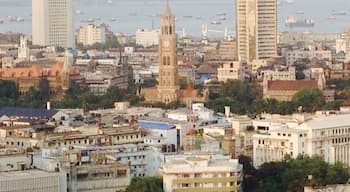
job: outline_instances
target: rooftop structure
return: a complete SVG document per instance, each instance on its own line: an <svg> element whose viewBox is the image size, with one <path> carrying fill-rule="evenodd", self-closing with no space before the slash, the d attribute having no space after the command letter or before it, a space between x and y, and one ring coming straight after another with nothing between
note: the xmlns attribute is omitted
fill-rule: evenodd
<svg viewBox="0 0 350 192"><path fill-rule="evenodd" d="M223 191L230 191L237 192L241 191L242 171L242 165L239 164L237 159L230 159L229 157L209 154L199 154L197 155L191 154L189 155L179 155L167 157L166 162L163 167L162 171L163 177L163 188L165 192L194 191L210 191L214 190Z"/></svg>

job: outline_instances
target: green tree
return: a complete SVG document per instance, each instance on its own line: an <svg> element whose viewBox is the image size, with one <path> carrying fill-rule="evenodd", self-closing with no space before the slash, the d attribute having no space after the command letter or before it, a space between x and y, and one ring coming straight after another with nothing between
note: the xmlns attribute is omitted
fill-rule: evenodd
<svg viewBox="0 0 350 192"><path fill-rule="evenodd" d="M145 88L148 88L156 86L158 83L158 82L155 77L151 77L153 78L149 78L145 79L141 86Z"/></svg>
<svg viewBox="0 0 350 192"><path fill-rule="evenodd" d="M295 104L297 107L302 106L303 111L310 112L315 112L316 110L320 110L325 104L325 99L323 94L321 90L314 88L312 89L305 89L301 90L294 95L292 100Z"/></svg>
<svg viewBox="0 0 350 192"><path fill-rule="evenodd" d="M218 93L211 93L209 96L209 101L207 102L207 106L212 109L216 111L223 112L224 110L224 106L230 106L233 113L241 114L245 114L254 112L254 106L255 102L254 101L262 97L261 90L256 84L248 82L236 80L229 80L221 85L220 89L219 89Z"/></svg>
<svg viewBox="0 0 350 192"><path fill-rule="evenodd" d="M163 183L162 178L158 177L139 177L132 179L132 180L129 186L127 187L126 192L163 192Z"/></svg>

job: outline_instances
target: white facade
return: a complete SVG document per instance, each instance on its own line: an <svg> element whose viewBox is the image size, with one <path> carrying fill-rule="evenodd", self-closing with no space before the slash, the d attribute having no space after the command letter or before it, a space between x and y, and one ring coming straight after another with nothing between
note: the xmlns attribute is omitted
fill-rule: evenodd
<svg viewBox="0 0 350 192"><path fill-rule="evenodd" d="M291 50L287 51L285 57L287 66L291 66L294 65L295 62L300 60L303 59L310 59L327 60L331 61L332 59L332 55L330 50L301 50L297 49L299 50Z"/></svg>
<svg viewBox="0 0 350 192"><path fill-rule="evenodd" d="M182 155L168 156L162 170L163 176L163 191L168 192L185 190L188 191L194 191L202 189L206 191L230 191L237 192L241 191L242 171L242 165L238 163L238 159L231 159L226 156L208 154L196 155L190 154L192 155Z"/></svg>
<svg viewBox="0 0 350 192"><path fill-rule="evenodd" d="M144 141L145 144L154 145L170 145L174 144L177 149L177 130L174 126L173 128L169 129L148 128L147 127L148 134L145 136Z"/></svg>
<svg viewBox="0 0 350 192"><path fill-rule="evenodd" d="M231 63L226 63L217 69L218 71L218 81L222 82L226 82L228 80L244 80L244 71L239 62L229 62Z"/></svg>
<svg viewBox="0 0 350 192"><path fill-rule="evenodd" d="M287 69L283 69L279 70L279 69L272 70L268 70L260 71L260 73L258 75L258 79L262 79L265 78L269 80L296 80L296 72L295 67L288 67Z"/></svg>
<svg viewBox="0 0 350 192"><path fill-rule="evenodd" d="M20 39L20 45L18 49L18 58L20 59L29 60L30 56L28 45L28 41L27 37L23 36L21 36Z"/></svg>
<svg viewBox="0 0 350 192"><path fill-rule="evenodd" d="M89 25L82 26L78 29L77 36L77 43L80 43L84 45L84 46L96 44L94 43L101 43L101 44L105 43L106 39L106 29L104 26L100 25L98 26L93 24L89 24Z"/></svg>
<svg viewBox="0 0 350 192"><path fill-rule="evenodd" d="M350 139L349 135L350 131L350 114L339 114L329 115L329 112L321 115L316 115L309 119L289 120L289 122L284 120L277 122L276 120L254 121L253 126L261 132L254 135L253 138L253 160L254 166L259 166L265 162L278 161L282 160L286 154L296 158L300 154L305 154L310 156L319 155L327 162L333 164L337 162L341 162L350 167Z"/></svg>
<svg viewBox="0 0 350 192"><path fill-rule="evenodd" d="M158 45L159 41L159 37L160 31L158 30L139 29L138 29L137 30L135 34L136 36L136 44L139 45L146 47L152 46L154 45Z"/></svg>
<svg viewBox="0 0 350 192"><path fill-rule="evenodd" d="M27 170L25 171L1 172L0 175L0 192L11 192L15 191L20 192L32 191L39 192L64 192L67 190L66 175L65 173L61 173L53 172L52 173L38 170Z"/></svg>
<svg viewBox="0 0 350 192"><path fill-rule="evenodd" d="M68 48L74 47L75 45L74 41L73 22L73 15L72 0L32 0L32 37L34 45L49 46L58 46Z"/></svg>

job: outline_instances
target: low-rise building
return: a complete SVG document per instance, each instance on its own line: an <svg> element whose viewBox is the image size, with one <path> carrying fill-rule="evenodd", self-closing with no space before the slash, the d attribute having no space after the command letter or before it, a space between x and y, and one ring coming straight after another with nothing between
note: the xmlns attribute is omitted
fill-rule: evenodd
<svg viewBox="0 0 350 192"><path fill-rule="evenodd" d="M4 172L0 172L0 192L26 191L45 192L63 192L67 191L66 174L57 172L49 172L33 169L32 170Z"/></svg>
<svg viewBox="0 0 350 192"><path fill-rule="evenodd" d="M166 162L162 168L163 180L163 190L166 192L195 191L228 191L237 192L241 191L242 173L242 166L237 159L231 159L226 156L207 154L201 154L195 155L182 155L170 156L166 158Z"/></svg>
<svg viewBox="0 0 350 192"><path fill-rule="evenodd" d="M107 192L124 191L129 184L131 180L130 173L130 167L128 163L123 163L116 161L115 157L109 155L109 153L105 151L93 151L87 152L83 150L75 149L74 148L64 152L62 164L62 170L67 173L67 187L68 191L102 191Z"/></svg>
<svg viewBox="0 0 350 192"><path fill-rule="evenodd" d="M146 47L152 46L154 45L158 45L159 39L159 35L160 31L158 30L139 29L138 29L137 30L135 34L136 38L136 44L139 45Z"/></svg>
<svg viewBox="0 0 350 192"><path fill-rule="evenodd" d="M83 26L82 27L81 25L77 32L77 41L78 45L80 43L85 46L93 45L96 43L101 43L101 44L105 43L106 39L106 30L105 26L101 25L90 24Z"/></svg>
<svg viewBox="0 0 350 192"><path fill-rule="evenodd" d="M286 118L281 116L263 120L257 120L253 122L253 127L259 132L253 135L253 160L254 166L259 166L265 162L278 161L282 160L286 154L294 158L301 154L310 155L308 156L319 155L327 162L333 164L337 162L340 162L347 166L350 166L350 150L349 146L350 140L348 136L350 129L348 128L350 125L350 114L347 113L343 114L336 112L333 114L327 112L311 116L303 115L296 115Z"/></svg>
<svg viewBox="0 0 350 192"><path fill-rule="evenodd" d="M217 77L218 75L218 81L225 82L228 80L244 80L245 76L244 70L240 63L237 61L238 62L233 62L225 63L220 67L216 70L218 70Z"/></svg>

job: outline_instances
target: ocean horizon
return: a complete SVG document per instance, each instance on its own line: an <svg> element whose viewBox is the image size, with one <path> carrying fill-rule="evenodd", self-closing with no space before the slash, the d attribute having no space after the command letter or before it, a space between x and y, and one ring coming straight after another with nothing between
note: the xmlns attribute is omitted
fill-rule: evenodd
<svg viewBox="0 0 350 192"><path fill-rule="evenodd" d="M150 29L159 27L160 20L159 15L163 12L166 0L73 0L74 8L74 18L75 30L81 25L87 24L87 22L108 24L113 32L121 32L127 35L133 35L138 28ZM350 27L350 0L278 0L278 32L291 31L306 31L326 33L340 33ZM171 9L176 18L176 30L181 36L184 27L186 34L197 37L201 36L201 25L207 22L209 30L209 36L218 37L223 37L226 27L230 35L234 35L235 23L235 0L170 0ZM0 26L0 32L2 33L10 31L27 34L31 34L31 0L0 0L0 20L5 21ZM312 19L315 23L315 27L303 28L289 28L285 26L285 21L289 15L302 19ZM12 22L8 21L8 16L23 18L24 21L18 22ZM222 24L214 24L217 20ZM346 14L337 14L341 12Z"/></svg>

